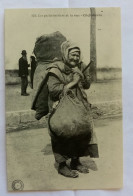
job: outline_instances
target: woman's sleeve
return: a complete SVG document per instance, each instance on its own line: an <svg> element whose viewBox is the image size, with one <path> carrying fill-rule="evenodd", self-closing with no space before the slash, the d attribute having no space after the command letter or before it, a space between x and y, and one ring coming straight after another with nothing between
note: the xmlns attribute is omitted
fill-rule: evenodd
<svg viewBox="0 0 133 196"><path fill-rule="evenodd" d="M47 83L50 96L50 98L54 101L60 100L59 99L59 97L62 92L64 88L64 84L62 83L61 82L61 81L56 77L57 76L51 73L49 75L48 82Z"/></svg>
<svg viewBox="0 0 133 196"><path fill-rule="evenodd" d="M84 89L89 89L90 87L91 82L90 75L85 75L84 78L84 80L82 80L82 85Z"/></svg>
<svg viewBox="0 0 133 196"><path fill-rule="evenodd" d="M84 76L84 79L80 82L82 82L82 85L84 89L89 89L91 84L91 79L89 69L90 68L86 69L84 73L83 72ZM82 68L83 70L86 66L83 62L82 64Z"/></svg>

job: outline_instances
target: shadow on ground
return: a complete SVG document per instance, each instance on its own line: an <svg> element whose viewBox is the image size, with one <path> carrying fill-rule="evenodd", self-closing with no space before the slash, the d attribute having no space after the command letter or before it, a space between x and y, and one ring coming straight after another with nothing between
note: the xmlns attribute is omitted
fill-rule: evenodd
<svg viewBox="0 0 133 196"><path fill-rule="evenodd" d="M95 171L99 170L97 168L97 166L94 160L89 157L83 157L85 158L80 158L81 164L82 164L88 167L88 169L90 169L94 171ZM47 144L45 148L40 151L43 152L44 155L49 155L53 154L52 149L52 148L51 144ZM54 165L56 169L57 171L58 169L58 165L56 162ZM70 160L67 161L68 166L70 166Z"/></svg>

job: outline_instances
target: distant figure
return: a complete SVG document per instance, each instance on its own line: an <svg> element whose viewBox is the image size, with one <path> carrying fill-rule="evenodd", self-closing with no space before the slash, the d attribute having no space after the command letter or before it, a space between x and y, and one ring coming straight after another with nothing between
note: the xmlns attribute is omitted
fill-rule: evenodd
<svg viewBox="0 0 133 196"><path fill-rule="evenodd" d="M37 63L35 57L34 56L30 56L31 66L31 72L30 76L31 80L31 87L33 90L33 84L34 74L36 67Z"/></svg>
<svg viewBox="0 0 133 196"><path fill-rule="evenodd" d="M22 56L19 60L19 77L21 77L21 96L27 96L30 95L26 92L28 84L28 67L29 67L27 59L27 54L26 50L22 50Z"/></svg>

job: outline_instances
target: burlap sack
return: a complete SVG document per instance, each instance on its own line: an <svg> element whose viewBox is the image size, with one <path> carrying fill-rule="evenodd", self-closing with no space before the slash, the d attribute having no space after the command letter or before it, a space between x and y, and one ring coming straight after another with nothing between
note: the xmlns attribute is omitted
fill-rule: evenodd
<svg viewBox="0 0 133 196"><path fill-rule="evenodd" d="M66 38L58 31L50 34L45 34L36 39L34 50L34 53L36 57L38 62L40 61L42 62L47 61L51 61L55 58L58 58L56 59L61 60L62 58L61 52L61 48L60 47L63 42L66 41Z"/></svg>
<svg viewBox="0 0 133 196"><path fill-rule="evenodd" d="M93 130L93 123L91 113L91 111L83 105L82 101L79 101L78 99L75 95L72 90L69 90L62 98L59 103L55 110L51 115L50 119L49 120L49 125L51 130L56 136L64 138L83 137L87 136L86 137L90 136L91 138L91 134Z"/></svg>

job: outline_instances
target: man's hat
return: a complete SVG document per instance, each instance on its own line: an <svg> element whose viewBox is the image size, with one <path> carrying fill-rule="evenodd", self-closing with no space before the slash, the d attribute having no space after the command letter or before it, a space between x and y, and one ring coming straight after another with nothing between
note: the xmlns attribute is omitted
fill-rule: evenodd
<svg viewBox="0 0 133 196"><path fill-rule="evenodd" d="M25 55L27 54L26 50L22 50L22 53L20 54Z"/></svg>

